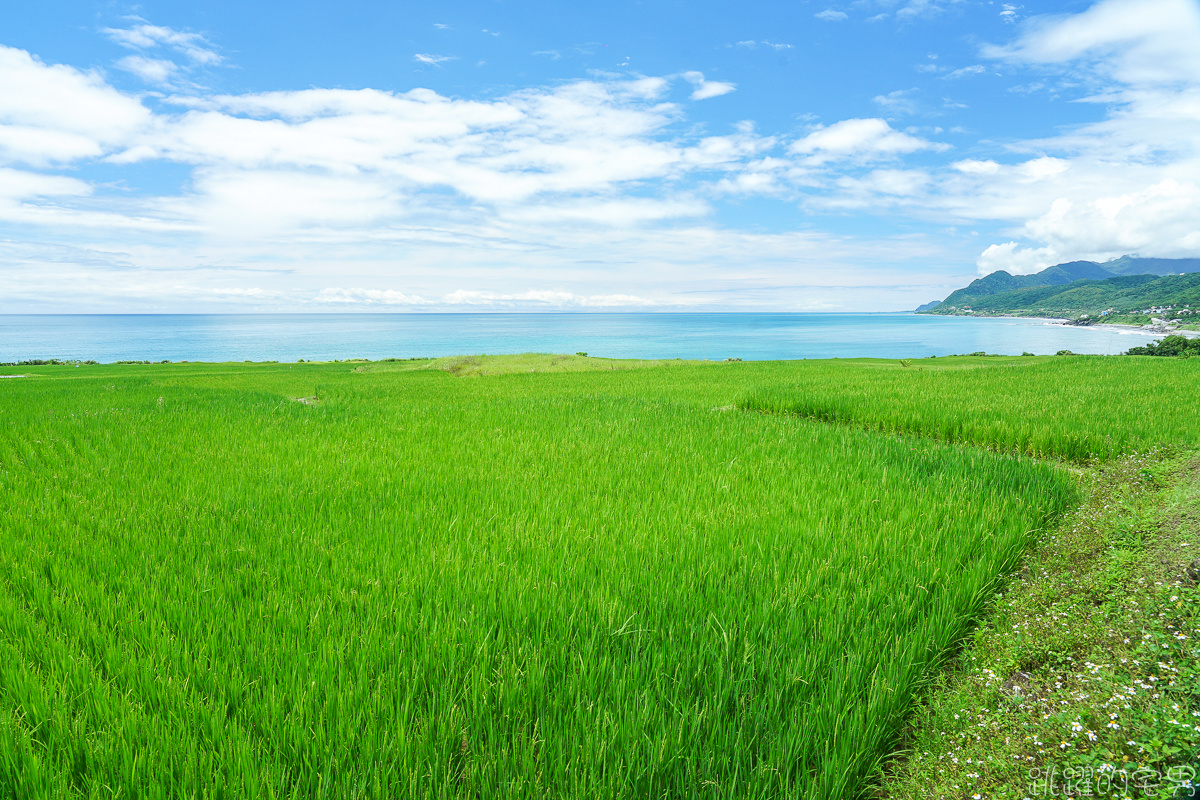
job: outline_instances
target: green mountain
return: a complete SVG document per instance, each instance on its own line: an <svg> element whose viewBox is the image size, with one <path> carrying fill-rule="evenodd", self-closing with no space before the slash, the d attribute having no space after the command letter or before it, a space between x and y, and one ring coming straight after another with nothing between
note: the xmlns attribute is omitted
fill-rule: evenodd
<svg viewBox="0 0 1200 800"><path fill-rule="evenodd" d="M1032 275L1013 275L1002 269L974 281L966 287L953 292L937 307L923 306L917 312L949 314L958 313L967 308L973 311L982 311L993 306L984 299L1028 290L1065 287L1079 281L1099 282L1118 277L1145 276L1167 276L1200 273L1200 259L1173 259L1145 258L1127 255L1107 262L1075 261L1054 265ZM1028 302L1034 299L1031 295L1023 299ZM1149 305L1165 305L1159 301Z"/></svg>
<svg viewBox="0 0 1200 800"><path fill-rule="evenodd" d="M1128 255L1106 262L1102 265L1107 271L1116 275L1147 274L1162 276L1183 273L1200 272L1200 259L1176 259L1144 258Z"/></svg>
<svg viewBox="0 0 1200 800"><path fill-rule="evenodd" d="M1085 314L1095 318L1105 311L1115 315L1140 313L1154 307L1167 307L1200 309L1200 271L1159 277L1154 275L1126 275L1097 280L1079 280L1063 285L1041 286L971 298L969 314L1077 317ZM963 308L953 309L948 297L947 303L924 313L941 314L963 313Z"/></svg>

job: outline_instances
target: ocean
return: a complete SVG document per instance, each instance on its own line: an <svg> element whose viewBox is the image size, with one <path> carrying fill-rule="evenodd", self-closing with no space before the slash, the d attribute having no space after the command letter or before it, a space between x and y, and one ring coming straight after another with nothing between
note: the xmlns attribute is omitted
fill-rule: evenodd
<svg viewBox="0 0 1200 800"><path fill-rule="evenodd" d="M1052 354L1064 349L1083 354L1116 354L1154 338L1147 334L1058 325L1040 320L923 316L904 313L542 313L146 315L0 315L0 362L55 358L66 360L234 361L368 359L535 352L564 353L586 352L597 357L772 360L777 359L877 357L914 358L976 352Z"/></svg>

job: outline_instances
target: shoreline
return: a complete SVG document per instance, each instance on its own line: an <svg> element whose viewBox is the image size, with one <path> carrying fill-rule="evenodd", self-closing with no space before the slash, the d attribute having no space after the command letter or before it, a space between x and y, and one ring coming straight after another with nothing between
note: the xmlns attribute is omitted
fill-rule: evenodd
<svg viewBox="0 0 1200 800"><path fill-rule="evenodd" d="M1181 335L1187 338L1200 338L1200 331L1185 329L1169 329L1156 326L1144 326L1119 323L1098 323L1086 325L1075 325L1069 318L1051 317L1024 316L1000 314L992 315L960 314L945 314L941 316L983 319L1004 319L1028 321L1039 321L1048 325L1056 325L1073 328L1097 330L1126 334L1139 334L1149 336L1158 336Z"/></svg>
<svg viewBox="0 0 1200 800"><path fill-rule="evenodd" d="M1159 327L1141 326L1118 323L1099 323L1091 325L1075 325L1071 327L1090 328L1120 333L1134 333L1152 336L1158 336L1181 335L1187 338L1195 338L1200 337L1200 332L1186 329L1167 329Z"/></svg>

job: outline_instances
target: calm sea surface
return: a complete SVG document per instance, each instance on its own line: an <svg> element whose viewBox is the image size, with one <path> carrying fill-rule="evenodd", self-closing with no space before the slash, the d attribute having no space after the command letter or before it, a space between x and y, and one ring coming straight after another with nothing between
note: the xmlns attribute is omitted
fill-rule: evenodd
<svg viewBox="0 0 1200 800"><path fill-rule="evenodd" d="M916 316L910 313L856 314L784 313L616 313L484 314L154 315L0 315L0 362L32 359L217 361L429 357L463 354L540 352L575 353L614 358L773 359L872 357L903 358L976 352L1051 354L1063 349L1092 354L1115 354L1152 339L1148 335L1063 326L1032 320Z"/></svg>

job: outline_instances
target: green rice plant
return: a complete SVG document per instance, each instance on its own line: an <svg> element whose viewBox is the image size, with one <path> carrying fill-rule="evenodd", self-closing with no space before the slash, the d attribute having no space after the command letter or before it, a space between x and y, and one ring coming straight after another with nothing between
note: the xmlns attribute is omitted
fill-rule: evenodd
<svg viewBox="0 0 1200 800"><path fill-rule="evenodd" d="M1100 356L1002 362L965 369L940 368L958 360L938 359L939 368L884 369L815 367L795 369L786 382L766 383L745 392L736 403L740 409L782 413L887 432L916 434L950 442L963 442L997 450L1078 461L1105 459L1162 445L1192 449L1200 439L1200 421L1194 397L1200 366L1187 360Z"/></svg>
<svg viewBox="0 0 1200 800"><path fill-rule="evenodd" d="M1064 471L1035 461L782 416L721 411L750 386L826 376L835 383L866 367L733 363L631 370L457 377L437 368L363 370L350 364L44 366L0 386L0 784L16 797L588 797L841 798L865 791L923 680L957 642L1036 531L1074 499Z"/></svg>

